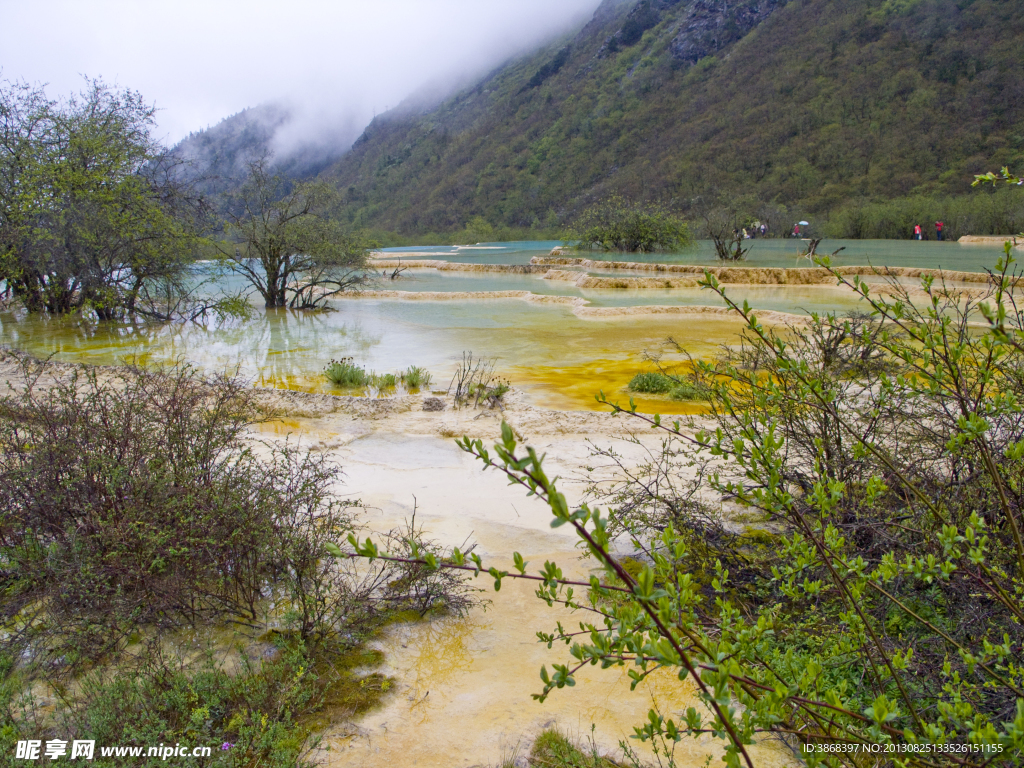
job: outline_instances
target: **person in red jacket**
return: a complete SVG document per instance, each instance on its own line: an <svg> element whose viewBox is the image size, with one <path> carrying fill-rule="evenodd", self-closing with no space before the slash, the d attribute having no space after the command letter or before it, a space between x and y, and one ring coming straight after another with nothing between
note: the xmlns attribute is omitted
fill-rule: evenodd
<svg viewBox="0 0 1024 768"><path fill-rule="evenodd" d="M936 221L935 226L937 238L938 241L944 241L944 223L941 221Z"/></svg>
<svg viewBox="0 0 1024 768"><path fill-rule="evenodd" d="M917 224L914 228L914 234L913 239L918 240L922 240L923 236L923 231L921 225Z"/></svg>

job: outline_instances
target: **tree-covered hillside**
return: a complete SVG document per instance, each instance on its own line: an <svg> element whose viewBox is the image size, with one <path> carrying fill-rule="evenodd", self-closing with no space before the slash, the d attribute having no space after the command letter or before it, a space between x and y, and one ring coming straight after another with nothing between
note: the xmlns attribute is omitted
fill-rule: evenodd
<svg viewBox="0 0 1024 768"><path fill-rule="evenodd" d="M706 0L606 1L582 30L535 55L509 64L429 112L379 116L326 175L345 192L349 218L355 225L408 233L453 230L479 215L495 226L542 227L563 223L588 202L613 193L668 202L681 211L743 198L745 208L784 206L823 218L844 207L911 195L967 194L972 175L995 167L1024 165L1024 0Z"/></svg>

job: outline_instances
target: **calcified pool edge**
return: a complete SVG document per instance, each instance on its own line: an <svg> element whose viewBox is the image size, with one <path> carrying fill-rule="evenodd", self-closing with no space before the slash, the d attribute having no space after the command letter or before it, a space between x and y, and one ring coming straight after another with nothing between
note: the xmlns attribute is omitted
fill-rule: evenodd
<svg viewBox="0 0 1024 768"><path fill-rule="evenodd" d="M532 257L528 265L462 263L437 260L408 260L381 258L373 260L371 264L382 269L431 268L443 272L487 272L521 274L542 274L549 279L563 279L564 272L549 269L553 266L572 266L587 270L605 270L651 272L693 275L701 277L709 273L724 284L763 285L811 285L835 283L835 276L824 268L809 266L779 267L770 266L677 264L673 263L606 261L559 255ZM987 283L991 279L987 272L966 271L911 267L858 265L843 265L834 267L836 273L845 277L864 276L888 278L922 278L927 277L954 282Z"/></svg>
<svg viewBox="0 0 1024 768"><path fill-rule="evenodd" d="M905 267L838 266L835 274L818 267L702 266L702 265L603 261L554 255L534 257L525 265L482 264L428 260L407 261L380 259L372 263L387 277L389 268L398 280L403 270L435 270L442 273L532 275L553 283L567 283L578 289L593 289L605 291L660 291L676 289L697 289L706 274L712 276L721 284L730 288L759 287L783 289L789 287L818 288L823 291L850 290L837 285L836 273L844 278L866 278L875 293L886 296L901 292L914 299L927 297L919 282L927 277L946 290L959 292L964 298L975 299L985 296L993 278L988 273ZM576 296L541 295L528 291L425 291L367 290L342 295L337 298L391 298L433 300L500 298L520 298L528 301L571 305L578 316L613 316L614 312L596 314L576 311L590 303L587 299ZM791 322L800 316L794 313L780 313L772 322ZM614 276L591 275L587 270L625 272ZM658 278L630 273L659 273ZM621 312L630 315L641 314L640 310ZM559 269L551 267L572 267L576 269ZM693 311L704 312L695 305Z"/></svg>
<svg viewBox="0 0 1024 768"><path fill-rule="evenodd" d="M389 290L366 290L344 294L338 297L350 300L367 299L395 299L413 301L447 301L501 299L520 299L528 302L542 304L562 304L570 306L574 315L581 318L611 318L644 315L713 316L727 317L735 316L735 311L725 306L691 305L642 305L623 307L588 307L589 301L583 298L534 294L529 291L428 292ZM807 316L771 310L759 310L757 316L768 323L788 324L804 324L807 320Z"/></svg>

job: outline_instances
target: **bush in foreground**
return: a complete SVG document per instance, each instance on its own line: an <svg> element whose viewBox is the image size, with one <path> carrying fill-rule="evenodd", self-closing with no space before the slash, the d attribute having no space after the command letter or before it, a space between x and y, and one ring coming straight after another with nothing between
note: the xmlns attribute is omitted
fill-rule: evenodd
<svg viewBox="0 0 1024 768"><path fill-rule="evenodd" d="M5 598L0 609L0 751L13 756L13 740L28 738L92 738L107 744L208 743L219 738L236 745L217 757L227 765L302 765L311 719L327 704L348 717L375 702L390 684L378 673L356 677L352 669L380 661L361 652L362 643L393 617L464 612L475 601L457 573L440 573L413 562L379 562L368 568L324 556L328 544L357 526L356 505L332 494L341 470L319 454L255 440L249 429L260 417L253 390L234 377L208 377L186 366L154 371L130 368L107 371L43 364L23 357L21 378L0 402L0 586ZM385 537L394 551L443 558L451 553L426 540L414 519ZM40 695L58 698L56 712L39 708ZM236 672L224 661L238 658Z"/></svg>

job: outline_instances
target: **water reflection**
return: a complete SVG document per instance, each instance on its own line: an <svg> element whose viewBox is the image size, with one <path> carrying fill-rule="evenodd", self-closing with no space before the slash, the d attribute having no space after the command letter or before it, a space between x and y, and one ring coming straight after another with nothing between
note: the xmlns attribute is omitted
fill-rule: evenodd
<svg viewBox="0 0 1024 768"><path fill-rule="evenodd" d="M350 356L364 358L384 339L381 329L369 331L358 322L339 313L307 313L291 310L257 311L250 319L212 320L204 324L130 325L103 322L92 323L66 318L46 318L13 313L0 313L0 341L6 345L26 351L36 356L101 365L133 362L144 365L170 364L182 360L212 371L235 371L269 385L293 388L321 387L320 373L330 358Z"/></svg>

